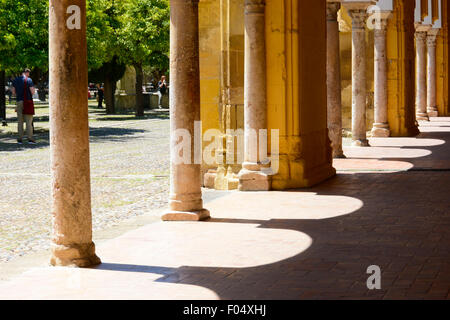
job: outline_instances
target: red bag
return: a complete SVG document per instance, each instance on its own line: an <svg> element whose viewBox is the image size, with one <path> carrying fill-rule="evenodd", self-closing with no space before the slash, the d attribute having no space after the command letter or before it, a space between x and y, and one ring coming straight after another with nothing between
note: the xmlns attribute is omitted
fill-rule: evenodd
<svg viewBox="0 0 450 320"><path fill-rule="evenodd" d="M23 107L23 111L22 113L26 115L34 115L35 113L34 107L34 103L32 99L30 100L28 100L28 94L26 94L30 91L29 89L27 86L27 77L25 77L24 84L24 92ZM31 92L30 92L30 96L31 96Z"/></svg>

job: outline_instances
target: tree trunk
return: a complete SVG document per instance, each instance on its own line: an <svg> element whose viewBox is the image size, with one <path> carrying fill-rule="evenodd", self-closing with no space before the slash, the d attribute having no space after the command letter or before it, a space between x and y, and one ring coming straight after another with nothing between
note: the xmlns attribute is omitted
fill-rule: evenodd
<svg viewBox="0 0 450 320"><path fill-rule="evenodd" d="M115 114L115 96L116 84L111 77L107 76L105 77L104 88L104 96L106 107L106 113L109 114Z"/></svg>
<svg viewBox="0 0 450 320"><path fill-rule="evenodd" d="M143 75L142 64L137 64L135 65L134 65L136 72L136 81L135 85L136 93L136 116L144 116L144 100L142 87L143 85Z"/></svg>
<svg viewBox="0 0 450 320"><path fill-rule="evenodd" d="M5 76L5 71L0 71L0 118L2 119L2 123L6 123L6 102L5 93L6 95L5 88L5 83L6 85Z"/></svg>

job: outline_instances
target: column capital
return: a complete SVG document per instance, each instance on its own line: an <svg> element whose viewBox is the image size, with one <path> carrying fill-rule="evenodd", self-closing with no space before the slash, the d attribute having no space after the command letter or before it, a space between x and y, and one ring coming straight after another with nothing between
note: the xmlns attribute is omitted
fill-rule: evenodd
<svg viewBox="0 0 450 320"><path fill-rule="evenodd" d="M375 12L373 13L374 19L374 30L386 31L389 19L391 18L392 14L390 11L383 11L379 12Z"/></svg>
<svg viewBox="0 0 450 320"><path fill-rule="evenodd" d="M417 31L416 30L415 35L416 42L420 42L424 43L427 37L427 32L425 31Z"/></svg>
<svg viewBox="0 0 450 320"><path fill-rule="evenodd" d="M352 29L355 30L363 30L365 29L365 25L368 15L365 9L352 9L347 11L352 20Z"/></svg>
<svg viewBox="0 0 450 320"><path fill-rule="evenodd" d="M265 10L266 0L245 0L244 6L245 8L245 13L246 15L255 14L264 14Z"/></svg>
<svg viewBox="0 0 450 320"><path fill-rule="evenodd" d="M335 2L327 1L326 12L326 17L327 21L337 21L337 14L341 6L340 2Z"/></svg>
<svg viewBox="0 0 450 320"><path fill-rule="evenodd" d="M426 40L427 38L427 46L431 47L435 47L436 45L436 39L440 29L432 28L427 32Z"/></svg>
<svg viewBox="0 0 450 320"><path fill-rule="evenodd" d="M368 0L345 0L341 3L347 10L349 15L352 19L352 29L357 30L364 30L367 17L368 17L367 9L372 5L376 4L376 1Z"/></svg>

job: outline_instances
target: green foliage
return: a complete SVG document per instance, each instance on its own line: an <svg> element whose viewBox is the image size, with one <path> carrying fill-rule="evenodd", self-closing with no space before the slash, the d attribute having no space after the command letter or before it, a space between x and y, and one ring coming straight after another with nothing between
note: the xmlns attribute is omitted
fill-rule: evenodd
<svg viewBox="0 0 450 320"><path fill-rule="evenodd" d="M16 73L22 70L24 67L33 68L37 67L44 71L48 70L48 0L0 0L0 69L6 70L9 73Z"/></svg>
<svg viewBox="0 0 450 320"><path fill-rule="evenodd" d="M118 31L118 39L120 51L120 58L122 62L131 65L149 65L153 62L160 68L167 68L168 64L170 27L170 12L168 0L122 0L120 5L123 13L120 17L121 27Z"/></svg>
<svg viewBox="0 0 450 320"><path fill-rule="evenodd" d="M158 69L168 69L169 37L169 0L87 0L87 29L88 63L90 70L100 70L104 64L111 64L106 69L116 65L132 65L139 64ZM43 73L48 72L48 0L0 0L0 70L5 70L9 73L17 73L25 67L33 69L37 68ZM119 57L119 61L113 62L114 57Z"/></svg>

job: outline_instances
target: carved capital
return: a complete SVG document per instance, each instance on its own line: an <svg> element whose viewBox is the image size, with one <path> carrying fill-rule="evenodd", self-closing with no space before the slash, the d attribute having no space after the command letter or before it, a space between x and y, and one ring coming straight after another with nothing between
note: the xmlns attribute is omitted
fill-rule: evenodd
<svg viewBox="0 0 450 320"><path fill-rule="evenodd" d="M363 30L365 29L365 25L368 15L366 11L366 10L357 9L353 10L353 9L348 11L350 18L351 16L352 22L352 29L355 30Z"/></svg>
<svg viewBox="0 0 450 320"><path fill-rule="evenodd" d="M427 34L426 40L427 46L428 47L436 47L436 39L437 35L433 34Z"/></svg>
<svg viewBox="0 0 450 320"><path fill-rule="evenodd" d="M415 34L415 39L417 43L425 43L427 36L427 32L423 31L416 31Z"/></svg>
<svg viewBox="0 0 450 320"><path fill-rule="evenodd" d="M341 6L342 5L338 2L327 2L326 13L326 17L327 21L337 21L337 14Z"/></svg>
<svg viewBox="0 0 450 320"><path fill-rule="evenodd" d="M255 14L264 14L265 10L266 0L245 0L245 5L244 3L245 9L245 13L246 15Z"/></svg>

